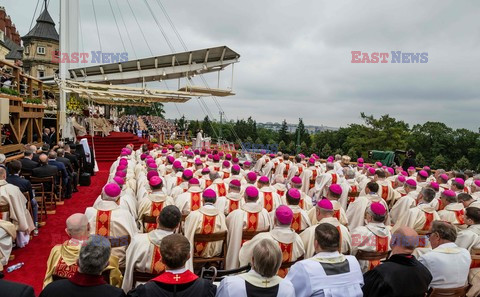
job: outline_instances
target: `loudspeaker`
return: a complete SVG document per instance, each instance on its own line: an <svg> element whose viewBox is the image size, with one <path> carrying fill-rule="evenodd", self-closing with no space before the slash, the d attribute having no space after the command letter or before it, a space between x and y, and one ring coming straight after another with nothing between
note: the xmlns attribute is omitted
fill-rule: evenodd
<svg viewBox="0 0 480 297"><path fill-rule="evenodd" d="M9 99L7 98L0 98L0 124L9 124Z"/></svg>

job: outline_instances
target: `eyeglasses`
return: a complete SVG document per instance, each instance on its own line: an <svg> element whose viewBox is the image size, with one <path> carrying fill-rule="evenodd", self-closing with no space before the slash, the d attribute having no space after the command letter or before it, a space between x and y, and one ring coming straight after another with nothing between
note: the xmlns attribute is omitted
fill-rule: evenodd
<svg viewBox="0 0 480 297"><path fill-rule="evenodd" d="M426 234L425 235L429 240L431 236L437 232L430 232Z"/></svg>

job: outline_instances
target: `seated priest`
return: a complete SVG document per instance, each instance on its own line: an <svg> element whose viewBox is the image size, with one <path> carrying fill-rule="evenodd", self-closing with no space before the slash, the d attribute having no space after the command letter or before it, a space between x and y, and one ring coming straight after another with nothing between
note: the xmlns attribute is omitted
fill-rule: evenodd
<svg viewBox="0 0 480 297"><path fill-rule="evenodd" d="M11 222L0 219L0 278L2 277L3 267L7 265L13 246L13 242L16 238L16 230L15 226Z"/></svg>
<svg viewBox="0 0 480 297"><path fill-rule="evenodd" d="M181 221L182 216L178 208L173 205L169 205L162 208L160 214L157 218L157 223L156 228L147 233L137 234L133 239L126 252L126 268L123 281L122 288L126 293L138 285L134 283L133 276L134 271L156 274L160 274L164 271L165 267L161 260L160 247L163 238L174 233L175 229L177 229Z"/></svg>
<svg viewBox="0 0 480 297"><path fill-rule="evenodd" d="M125 267L125 253L130 241L138 232L133 216L127 211L121 208L120 207L117 202L121 193L120 187L115 183L109 183L103 187L101 198L102 200L93 207L87 208L85 212L90 224L90 233L102 236L109 238L112 243L112 254L119 258L119 267Z"/></svg>
<svg viewBox="0 0 480 297"><path fill-rule="evenodd" d="M186 238L192 243L191 257L187 262L187 268L193 271L193 257L211 258L220 255L222 251L223 243L222 241L204 243L206 242L194 242L194 238L195 234L209 234L227 231L227 227L225 221L225 214L215 207L216 197L215 191L211 189L206 189L202 194L202 206L197 210L193 211L186 217L184 229Z"/></svg>
<svg viewBox="0 0 480 297"><path fill-rule="evenodd" d="M200 278L192 272L186 268L186 262L191 256L191 250L190 243L187 238L179 234L172 234L163 238L160 246L161 260L165 267L165 272L143 285L141 285L128 293L128 297L154 297L173 296L194 297L198 296L207 297L214 297L217 289L214 284L207 280Z"/></svg>
<svg viewBox="0 0 480 297"><path fill-rule="evenodd" d="M235 210L229 214L226 220L228 231L228 245L226 269L233 269L239 267L238 255L241 247L244 243L242 239L242 235L244 231L249 231L253 232L266 231L270 230L272 224L271 219L267 210L263 208L263 206L257 203L259 192L257 188L253 186L249 186L245 190L244 198L246 203L236 210Z"/></svg>
<svg viewBox="0 0 480 297"><path fill-rule="evenodd" d="M44 288L53 281L60 279L67 279L73 276L78 270L78 261L80 250L89 237L90 230L87 217L84 214L76 213L67 218L65 231L70 238L62 244L56 245L51 250L47 263L47 268L43 285ZM109 283L114 286L120 287L122 280L122 276L120 271L118 268L118 258L112 255L109 260L108 265L104 270L102 274L108 271L109 279Z"/></svg>
<svg viewBox="0 0 480 297"><path fill-rule="evenodd" d="M282 252L282 262L293 262L303 256L305 251L303 243L299 235L290 227L293 219L293 212L288 206L282 205L275 210L274 225L273 229L268 232L263 232L256 235L242 246L239 253L239 258L240 266L245 266L251 261L255 246L264 239L270 239L277 243ZM278 272L279 277L284 277L289 270L281 268Z"/></svg>
<svg viewBox="0 0 480 297"><path fill-rule="evenodd" d="M41 293L39 297L53 297L76 296L103 297L109 296L114 297L122 297L126 294L119 288L114 287L106 283L102 275L103 270L108 266L111 254L111 249L109 240L101 236L92 236L84 243L80 249L78 260L78 269L70 278L53 282L46 286Z"/></svg>
<svg viewBox="0 0 480 297"><path fill-rule="evenodd" d="M249 272L233 276L229 276L222 280L218 288L217 297L232 297L257 296L295 297L295 291L292 284L289 280L280 278L277 274L282 262L282 252L277 242L266 238L256 242L252 252L252 258L248 261L252 264L252 268Z"/></svg>
<svg viewBox="0 0 480 297"><path fill-rule="evenodd" d="M27 201L23 194L17 186L7 183L6 178L6 170L0 166L0 207L4 208L0 213L0 219L7 221L9 221L15 225L17 233L17 247L23 247L29 242L29 235L35 228L32 218L26 207Z"/></svg>

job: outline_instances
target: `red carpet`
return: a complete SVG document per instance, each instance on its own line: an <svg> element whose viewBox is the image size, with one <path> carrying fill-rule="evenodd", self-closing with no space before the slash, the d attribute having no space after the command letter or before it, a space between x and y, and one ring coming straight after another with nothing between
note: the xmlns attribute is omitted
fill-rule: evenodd
<svg viewBox="0 0 480 297"><path fill-rule="evenodd" d="M25 263L23 267L11 273L5 273L5 279L27 284L33 286L38 297L43 286L43 281L46 270L46 264L51 249L54 245L62 243L69 238L65 232L65 221L72 213L84 213L85 209L91 206L100 193L108 178L108 172L111 162L98 162L99 170L92 178L90 187L78 187L79 192L73 194L72 198L65 201L65 205L57 206L56 214L48 216L46 225L40 229L39 236L33 238L29 244L23 249L15 249L12 254L15 255L15 259L7 264L9 266L21 262ZM112 151L114 157L117 154Z"/></svg>
<svg viewBox="0 0 480 297"><path fill-rule="evenodd" d="M93 137L95 149L95 156L98 162L114 162L120 153L121 149L130 143L134 145L134 149L138 149L143 143L148 143L151 149L152 144L149 143L146 139L140 138L130 133L118 132L112 132L108 137L104 137L98 136ZM92 146L92 136L84 136L77 139L87 138L90 146Z"/></svg>

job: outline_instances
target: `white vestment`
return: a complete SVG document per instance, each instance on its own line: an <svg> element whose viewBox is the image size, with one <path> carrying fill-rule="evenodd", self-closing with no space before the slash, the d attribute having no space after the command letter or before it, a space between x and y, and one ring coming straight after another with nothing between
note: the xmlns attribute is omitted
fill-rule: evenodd
<svg viewBox="0 0 480 297"><path fill-rule="evenodd" d="M296 297L308 297L312 296L319 297L333 297L338 296L359 297L363 296L362 287L364 283L362 273L358 262L354 256L346 256L342 255L337 252L322 252L317 254L312 258L298 262L292 266L286 278L291 281L294 286ZM336 267L342 266L343 262L349 266L348 272L340 273ZM325 271L328 266L329 274Z"/></svg>
<svg viewBox="0 0 480 297"><path fill-rule="evenodd" d="M399 227L406 226L412 228L418 232L426 232L430 229L432 222L436 220L441 220L434 208L430 204L422 203L417 206L412 208L411 208L397 221L392 229L393 234Z"/></svg>
<svg viewBox="0 0 480 297"><path fill-rule="evenodd" d="M372 203L377 202L382 203L387 210L387 217L386 224L389 225L390 223L388 212L388 206L384 199L376 194L370 194L366 195L357 197L355 201L350 204L346 212L346 214L349 224L349 229L353 230L359 226L365 226L365 211Z"/></svg>
<svg viewBox="0 0 480 297"><path fill-rule="evenodd" d="M477 249L480 248L480 224L478 224L474 225L468 226L468 228L459 232L458 233L457 238L455 243L460 247L464 248L470 251L473 248Z"/></svg>
<svg viewBox="0 0 480 297"><path fill-rule="evenodd" d="M137 222L140 227L141 225L140 230L143 230L144 226L143 225L143 216L159 216L159 214L163 208L169 205L175 205L174 201L171 197L167 196L164 192L160 191L161 192L154 192L150 193L147 197L138 202ZM160 203L161 207L158 207Z"/></svg>
<svg viewBox="0 0 480 297"><path fill-rule="evenodd" d="M392 223L393 224L394 224L400 220L408 211L410 209L416 206L416 198L417 198L414 192L410 192L405 196L401 197L393 206L390 211L390 215Z"/></svg>
<svg viewBox="0 0 480 297"><path fill-rule="evenodd" d="M249 202L244 204L241 208L230 213L226 219L226 224L229 232L228 235L228 247L226 269L231 269L239 267L238 255L242 244L242 234L244 230L255 231L268 231L272 225L270 216L268 212L256 202Z"/></svg>
<svg viewBox="0 0 480 297"><path fill-rule="evenodd" d="M6 180L0 180L0 205L9 205L9 211L7 212L0 213L0 219L12 222L16 227L17 231L21 232L25 232L29 235L35 228L32 218L29 212L26 207L27 200L23 194L17 186L7 183Z"/></svg>
<svg viewBox="0 0 480 297"><path fill-rule="evenodd" d="M351 232L352 242L352 255L356 255L359 250L369 252L386 252L390 250L390 246L391 234L388 227L384 223L372 222L364 226L360 226L356 228ZM381 262L377 261L359 260L360 265L363 273L364 273L371 269L380 264Z"/></svg>
<svg viewBox="0 0 480 297"><path fill-rule="evenodd" d="M324 223L328 223L336 227L340 231L341 235L341 240L340 249L343 254L350 254L352 250L351 243L351 236L348 230L348 228L341 224L339 222L335 217L328 217L323 219L317 224L311 226L303 231L300 236L304 244L305 250L305 258L309 258L311 256L315 254L314 239L315 241L315 229L319 224Z"/></svg>

